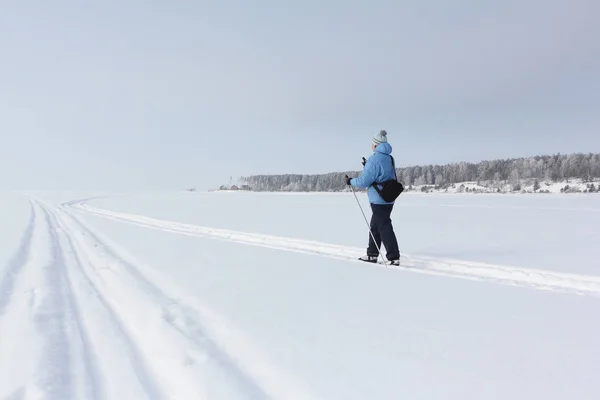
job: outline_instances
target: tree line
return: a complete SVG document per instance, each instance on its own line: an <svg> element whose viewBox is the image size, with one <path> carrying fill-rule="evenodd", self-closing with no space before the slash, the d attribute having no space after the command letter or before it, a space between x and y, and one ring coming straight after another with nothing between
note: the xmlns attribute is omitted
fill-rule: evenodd
<svg viewBox="0 0 600 400"><path fill-rule="evenodd" d="M600 154L588 153L575 153L566 155L557 154L553 155L544 155L524 158L502 159L486 161L475 163L467 162L451 163L444 165L427 165L396 168L398 179L408 188L412 186L430 185L439 188L447 187L452 184L464 182L477 182L486 186L502 182L516 186L525 181L537 180L550 182L554 182L578 178L588 182L600 177ZM250 186L253 191L280 191L301 192L324 191L340 191L348 188L342 180L346 174L352 177L358 176L361 171L345 171L320 174L303 175L299 174L264 175L254 175L240 178L241 182Z"/></svg>

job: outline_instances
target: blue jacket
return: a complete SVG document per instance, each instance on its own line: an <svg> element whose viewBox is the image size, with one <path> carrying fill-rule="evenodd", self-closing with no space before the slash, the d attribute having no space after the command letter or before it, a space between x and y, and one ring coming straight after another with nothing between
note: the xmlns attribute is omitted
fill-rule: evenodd
<svg viewBox="0 0 600 400"><path fill-rule="evenodd" d="M392 165L392 161L390 156L392 152L392 146L388 143L381 143L375 148L375 152L370 156L365 165L361 175L357 178L351 179L350 184L355 187L360 188L369 188L367 190L369 202L375 204L393 204L394 202L386 203L371 184L375 182L383 182L395 178L394 169Z"/></svg>

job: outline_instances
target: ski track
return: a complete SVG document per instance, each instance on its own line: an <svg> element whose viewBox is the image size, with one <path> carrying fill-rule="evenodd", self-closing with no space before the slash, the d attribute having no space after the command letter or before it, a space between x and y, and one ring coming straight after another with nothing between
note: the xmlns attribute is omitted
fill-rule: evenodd
<svg viewBox="0 0 600 400"><path fill-rule="evenodd" d="M403 255L401 267L387 266L387 268L418 273L474 280L541 290L600 297L600 277L585 275L497 265L459 260L419 256ZM362 263L356 259L362 253L361 249L306 240L230 230L205 227L157 219L139 215L111 211L90 206L86 202L90 199L84 199L64 203L63 206L67 208L71 207L89 214L121 222L178 234L211 238L280 250L304 253ZM383 267L382 264L366 264Z"/></svg>
<svg viewBox="0 0 600 400"><path fill-rule="evenodd" d="M44 344L37 372L40 387L50 399L56 398L69 399L76 397L72 391L71 366L71 351L67 329L67 319L71 316L68 312L68 306L65 296L67 290L64 277L64 261L60 249L56 244L56 237L49 220L49 216L45 213L45 221L51 241L51 259L49 264L43 267L43 272L46 290L42 294L40 305L35 316L34 322L43 338Z"/></svg>
<svg viewBox="0 0 600 400"><path fill-rule="evenodd" d="M115 330L128 356L135 375L139 381L143 394L149 399L162 399L164 396L155 384L155 378L149 372L142 358L140 350L136 347L135 342L129 335L124 327L121 319L102 294L93 280L87 275L82 266L84 262L81 257L80 252L72 238L59 222L57 216L45 206L44 211L47 217L52 220L55 230L61 231L65 234L68 245L74 261L74 267L83 280L103 307L109 319L109 323ZM60 245L59 240L55 237L53 242L57 249ZM95 373L88 374L93 377Z"/></svg>
<svg viewBox="0 0 600 400"><path fill-rule="evenodd" d="M190 312L152 283L134 266L113 253L110 247L106 246L105 251L110 257L116 259L135 280L156 304L163 310L164 320L184 336L186 340L204 349L212 359L218 363L220 369L228 372L233 381L243 393L251 395L251 398L266 398L267 396L257 384L239 368L235 364L228 354L222 351L209 337L200 323L190 316ZM82 225L77 220L73 220L80 230L97 243L102 243L95 234ZM185 321L181 325L177 320L180 315Z"/></svg>
<svg viewBox="0 0 600 400"><path fill-rule="evenodd" d="M96 399L95 393L96 389L95 377L84 344L83 349L78 347L77 336L84 341L85 333L80 330L79 322L64 269L63 255L59 248L54 246L53 231L48 217L35 201L31 201L31 213L30 222L8 272L4 277L2 285L2 316L8 320L3 320L3 341L8 343L3 355L9 358L11 354L20 358L13 369L15 381L8 380L4 385L18 385L8 397L13 398L28 398L34 394L39 398L62 399L80 398L81 394L78 389L86 388L93 393L85 398ZM84 364L89 373L80 382L73 378L73 367L78 363ZM4 364L2 368L11 368L9 364Z"/></svg>
<svg viewBox="0 0 600 400"><path fill-rule="evenodd" d="M63 206L55 206L36 200L45 216L52 236L53 259L46 279L50 287L68 294L65 299L53 295L47 306L59 316L70 310L73 326L88 325L90 334L80 333L80 355L85 366L80 368L88 384L88 398L143 398L154 399L173 398L266 399L270 398L293 399L313 399L304 388L258 352L240 333L236 332L218 315L194 303L191 299L180 300L176 289L167 286L162 277L152 275L148 269L120 253ZM57 388L53 398L67 399L74 389L69 381L69 363L53 366L49 356L42 364L47 372L44 376L49 380L51 371ZM49 332L47 349L51 349L55 357L67 358L69 349L64 332L66 319L55 318L45 327ZM117 357L105 354L118 352L122 348L120 367L129 363L138 382L127 394L120 392L117 373L111 374L109 359ZM79 316L77 306L87 311L85 321ZM73 292L68 290L69 278L75 283ZM115 333L105 332L103 336L97 332L108 329Z"/></svg>
<svg viewBox="0 0 600 400"><path fill-rule="evenodd" d="M30 201L30 217L27 226L22 235L19 246L9 261L4 273L0 279L0 369L0 398L3 394L7 399L21 399L25 398L27 382L23 381L27 378L28 372L21 362L13 363L8 361L18 356L20 362L24 359L31 360L35 355L28 343L24 344L20 342L31 335L35 329L29 317L32 313L34 292L27 282L34 258L36 244L39 234L39 226L40 221L33 203ZM14 323L17 319L22 319L19 324Z"/></svg>
<svg viewBox="0 0 600 400"><path fill-rule="evenodd" d="M182 298L181 293L155 271L141 264L91 228L70 210L75 210L125 223L172 233L210 238L275 249L316 255L355 262L366 266L383 267L379 264L366 264L356 260L362 249L311 241L204 227L95 208L86 204L87 199L75 200L55 206L36 199L30 199L31 214L18 247L0 278L0 336L0 356L20 358L14 367L4 361L1 367L11 374L0 376L0 397L7 399L106 399L139 398L160 400L173 398L266 399L313 399L304 387L271 363L219 315L196 303L193 298ZM591 296L600 296L600 277L571 274L431 257L404 256L402 267L386 267L390 269Z"/></svg>
<svg viewBox="0 0 600 400"><path fill-rule="evenodd" d="M140 273L131 274L135 268L132 264L127 271L118 268L124 263L119 259L102 259L98 253L106 247L89 231L78 225L64 211L32 198L30 218L19 245L0 280L0 369L0 399L89 399L93 400L134 398L153 399L264 399L269 398L254 378L236 367L236 363L204 334L198 321L173 299L167 297ZM276 398L294 398L283 390Z"/></svg>
<svg viewBox="0 0 600 400"><path fill-rule="evenodd" d="M9 305L14 289L16 280L24 266L28 261L29 255L31 251L33 234L36 222L36 214L32 203L30 201L30 218L26 228L22 236L20 244L17 250L8 262L7 267L0 283L0 316L3 316L5 308Z"/></svg>
<svg viewBox="0 0 600 400"><path fill-rule="evenodd" d="M231 359L212 342L203 331L202 326L187 315L184 309L178 305L176 301L170 298L161 291L161 289L154 285L132 265L122 260L112 252L108 246L103 246L106 255L115 260L133 277L139 288L146 292L147 296L155 302L157 307L163 310L164 320L184 336L187 341L200 346L209 353L208 355L219 363L220 368L229 373L232 379L238 386L242 393L250 395L250 398L266 398L266 396L253 380L247 376L235 366ZM73 219L70 223L77 226L77 230L87 236L93 241L97 243L102 243L95 235L77 221ZM185 326L178 326L176 312L182 311L185 321ZM102 291L95 289L102 299ZM146 385L149 386L150 379L145 378ZM133 344L129 345L133 348Z"/></svg>

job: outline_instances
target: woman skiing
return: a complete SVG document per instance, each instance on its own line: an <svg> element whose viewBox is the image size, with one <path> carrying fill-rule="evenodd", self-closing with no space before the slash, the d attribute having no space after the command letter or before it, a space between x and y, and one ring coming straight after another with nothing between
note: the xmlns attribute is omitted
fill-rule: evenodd
<svg viewBox="0 0 600 400"><path fill-rule="evenodd" d="M377 262L379 254L378 250L383 242L387 252L386 257L394 265L399 265L400 257L397 240L390 217L395 201L385 201L378 192L374 186L379 183L396 179L394 163L391 155L392 147L387 140L387 134L386 130L382 130L372 138L372 148L373 154L363 163L364 167L361 175L356 178L345 177L346 184L359 188L368 188L368 197L372 212L369 239L366 255L359 258L359 260L369 262ZM377 185L380 190L383 186Z"/></svg>

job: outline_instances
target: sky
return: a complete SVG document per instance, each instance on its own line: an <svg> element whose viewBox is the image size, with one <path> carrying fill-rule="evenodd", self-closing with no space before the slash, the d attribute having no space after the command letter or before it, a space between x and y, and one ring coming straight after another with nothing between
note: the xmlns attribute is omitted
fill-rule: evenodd
<svg viewBox="0 0 600 400"><path fill-rule="evenodd" d="M118 1L86 2L57 0L52 2L3 0L0 6L0 189L97 189L101 190L210 188L250 174L321 173L361 169L361 157L370 155L371 136L386 128L398 167L573 152L600 152L600 3L596 0L518 0L490 1L443 0L295 1Z"/></svg>

